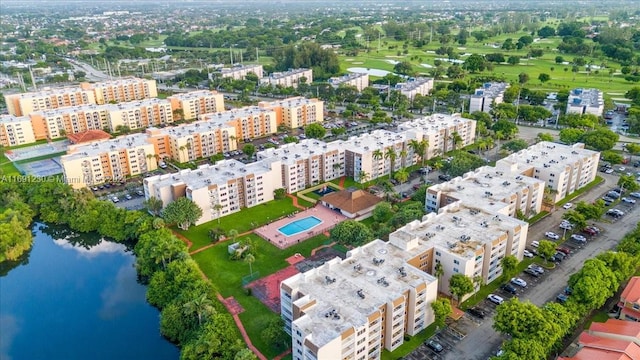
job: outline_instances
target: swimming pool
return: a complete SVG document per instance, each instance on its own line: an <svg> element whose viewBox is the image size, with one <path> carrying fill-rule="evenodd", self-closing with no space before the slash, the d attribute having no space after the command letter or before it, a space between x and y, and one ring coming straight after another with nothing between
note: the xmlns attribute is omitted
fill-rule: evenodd
<svg viewBox="0 0 640 360"><path fill-rule="evenodd" d="M286 225L279 228L278 231L282 233L283 235L288 236L292 236L305 231L309 230L322 223L322 220L314 216L308 216L310 217L303 218L292 222Z"/></svg>

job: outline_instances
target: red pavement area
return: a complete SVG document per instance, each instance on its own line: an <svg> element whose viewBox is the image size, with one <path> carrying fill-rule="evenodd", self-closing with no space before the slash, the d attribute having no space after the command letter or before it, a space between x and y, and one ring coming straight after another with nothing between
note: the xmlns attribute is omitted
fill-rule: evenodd
<svg viewBox="0 0 640 360"><path fill-rule="evenodd" d="M275 273L252 282L245 287L251 289L252 295L259 299L264 304L275 313L280 313L280 285L282 281L298 273L299 273L295 265L291 265ZM300 256L300 261L305 259L301 256ZM286 260L289 261L290 258Z"/></svg>

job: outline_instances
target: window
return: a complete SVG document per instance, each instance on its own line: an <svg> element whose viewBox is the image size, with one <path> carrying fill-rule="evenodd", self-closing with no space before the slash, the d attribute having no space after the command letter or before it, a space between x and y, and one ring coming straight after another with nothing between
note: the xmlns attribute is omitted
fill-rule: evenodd
<svg viewBox="0 0 640 360"><path fill-rule="evenodd" d="M458 260L454 260L453 262L455 262L453 263L459 265L460 264Z"/></svg>

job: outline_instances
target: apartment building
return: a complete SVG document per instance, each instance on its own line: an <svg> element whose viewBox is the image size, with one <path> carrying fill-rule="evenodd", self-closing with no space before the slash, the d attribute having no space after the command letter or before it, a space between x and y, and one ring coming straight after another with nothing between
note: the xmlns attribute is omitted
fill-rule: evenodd
<svg viewBox="0 0 640 360"><path fill-rule="evenodd" d="M303 127L312 123L322 123L324 119L324 105L323 101L316 99L309 99L302 97L295 97L271 102L262 102L257 105L260 107L273 109L277 115L277 125L284 125L292 129Z"/></svg>
<svg viewBox="0 0 640 360"><path fill-rule="evenodd" d="M264 77L263 65L236 65L230 68L224 68L220 69L220 76L224 78L231 78L234 80L240 80L244 79L247 74L251 73L255 74L259 79Z"/></svg>
<svg viewBox="0 0 640 360"><path fill-rule="evenodd" d="M163 99L155 99L155 98L109 105L104 105L102 108L108 112L107 123L107 127L110 132L116 132L122 126L127 127L132 130L143 129L150 127L168 125L174 123L174 117L171 102Z"/></svg>
<svg viewBox="0 0 640 360"><path fill-rule="evenodd" d="M476 89L474 94L470 96L469 114L478 111L489 113L491 111L493 104L499 104L503 102L505 89L509 87L509 83L484 83L482 88Z"/></svg>
<svg viewBox="0 0 640 360"><path fill-rule="evenodd" d="M17 94L5 95L4 94L9 114L17 116L21 116L28 115L34 112L55 109L63 107L74 106L88 104L96 104L96 100L95 93L90 90L73 87L64 87L66 88L47 89L35 92Z"/></svg>
<svg viewBox="0 0 640 360"><path fill-rule="evenodd" d="M235 130L235 139L239 141L243 139L251 139L277 133L278 120L279 116L275 109L255 106L251 106L213 114L205 114L200 116L201 121L222 126L232 126Z"/></svg>
<svg viewBox="0 0 640 360"><path fill-rule="evenodd" d="M396 84L395 90L400 91L401 94L412 100L419 94L424 96L429 94L433 90L434 86L434 78L419 77L415 78L411 77L405 82Z"/></svg>
<svg viewBox="0 0 640 360"><path fill-rule="evenodd" d="M578 341L566 349L562 356L558 357L558 360L590 360L594 359L619 360L631 360L640 358L640 324L616 319L609 319L605 322L592 322L588 330L582 332L578 338Z"/></svg>
<svg viewBox="0 0 640 360"><path fill-rule="evenodd" d="M366 181L372 180L398 170L403 167L415 164L416 158L411 148L406 145L410 139L406 133L402 132L395 132L383 130L376 130L371 133L349 138L347 141L338 141L337 143L345 149L345 174L353 178L357 181L362 181L362 175L366 175Z"/></svg>
<svg viewBox="0 0 640 360"><path fill-rule="evenodd" d="M285 323L285 329L292 337L292 356L293 360L380 359L383 348L392 351L404 343L404 335L415 335L435 320L431 304L437 297L437 279L411 265L402 249L381 240L375 240L365 245L349 251L345 260L335 258L318 267L284 280L280 285L281 315Z"/></svg>
<svg viewBox="0 0 640 360"><path fill-rule="evenodd" d="M197 225L237 212L246 207L250 207L270 201L274 199L274 191L281 187L281 167L278 160L268 159L249 164L244 164L235 160L222 160L213 165L204 165L195 170L187 169L177 173L154 176L145 178L143 186L146 198L154 197L163 201L163 207L181 197L187 197L198 205L203 211L203 216L195 223Z"/></svg>
<svg viewBox="0 0 640 360"><path fill-rule="evenodd" d="M76 189L106 182L123 180L127 176L139 175L157 168L157 154L154 146L145 134L133 134L109 140L80 145L70 146L67 154L60 158L64 176L68 184Z"/></svg>
<svg viewBox="0 0 640 360"><path fill-rule="evenodd" d="M450 295L449 280L453 274L462 274L471 278L481 276L484 283L490 283L502 274L500 260L510 254L521 260L526 243L528 228L528 223L509 216L485 210L480 207L462 202L457 202L441 209L440 213L431 213L424 216L421 221L417 220L407 224L389 235L389 242L403 250L409 264L428 273L435 274L436 264L440 263L444 272L439 281L439 291Z"/></svg>
<svg viewBox="0 0 640 360"><path fill-rule="evenodd" d="M345 85L352 86L356 88L359 93L365 88L369 86L369 77L367 73L350 73L340 77L336 77L330 78L328 82L332 87L337 88L341 85Z"/></svg>
<svg viewBox="0 0 640 360"><path fill-rule="evenodd" d="M485 166L443 183L431 186L426 190L426 212L436 212L452 203L460 201L466 204L476 206L484 210L514 217L521 215L528 217L536 214L541 211L544 195L545 181L520 174L515 166L508 167L502 166L493 167Z"/></svg>
<svg viewBox="0 0 640 360"><path fill-rule="evenodd" d="M103 104L126 102L145 99L154 98L158 96L156 84L155 80L136 78L133 77L94 83L84 83L80 84L81 89L93 92L95 97L95 103L102 105Z"/></svg>
<svg viewBox="0 0 640 360"><path fill-rule="evenodd" d="M277 159L281 162L282 170L282 184L288 193L294 193L304 189L308 186L335 179L345 175L345 148L339 144L334 142L328 143L313 139L306 139L298 143L286 144L277 149L271 148L257 153L257 159Z"/></svg>
<svg viewBox="0 0 640 360"><path fill-rule="evenodd" d="M89 130L101 130L109 128L109 111L105 107L93 104L88 104L35 112L31 113L29 116L32 122L33 132L35 140L59 138Z"/></svg>
<svg viewBox="0 0 640 360"><path fill-rule="evenodd" d="M290 87L297 88L299 83L301 83L303 77L305 79L304 83L309 84L313 83L313 74L312 69L301 68L297 69L292 69L288 71L282 72L275 72L266 77L260 79L260 84L264 85L268 84L274 87L279 86L285 88Z"/></svg>
<svg viewBox="0 0 640 360"><path fill-rule="evenodd" d="M632 321L636 322L640 321L640 276L634 276L629 281L622 293L617 306L621 309L620 312L619 319Z"/></svg>
<svg viewBox="0 0 640 360"><path fill-rule="evenodd" d="M449 115L445 114L434 114L429 116L416 119L408 122L402 123L398 126L398 131L406 133L408 138L420 141L425 140L428 142L427 159L444 154L446 152L464 147L474 143L476 134L476 121L460 117L458 114ZM455 140L455 133L459 136L460 142L456 145Z"/></svg>
<svg viewBox="0 0 640 360"><path fill-rule="evenodd" d="M168 97L168 99L171 103L172 110L182 109L182 118L188 120L198 119L200 115L221 112L225 111L224 98L222 94L215 91L203 90L179 94Z"/></svg>
<svg viewBox="0 0 640 360"><path fill-rule="evenodd" d="M36 140L32 126L31 119L27 116L0 115L0 145L6 147L16 146L35 142Z"/></svg>
<svg viewBox="0 0 640 360"><path fill-rule="evenodd" d="M566 113L588 114L592 114L599 117L603 116L604 106L604 100L602 91L595 89L585 89L579 88L571 90L567 102Z"/></svg>
<svg viewBox="0 0 640 360"><path fill-rule="evenodd" d="M516 171L525 176L543 180L550 191L549 196L553 202L557 202L566 196L594 180L597 174L597 167L601 153L595 151L584 149L584 144L565 145L549 142L540 142L525 149L501 159L496 163L497 167L510 167L515 166Z"/></svg>

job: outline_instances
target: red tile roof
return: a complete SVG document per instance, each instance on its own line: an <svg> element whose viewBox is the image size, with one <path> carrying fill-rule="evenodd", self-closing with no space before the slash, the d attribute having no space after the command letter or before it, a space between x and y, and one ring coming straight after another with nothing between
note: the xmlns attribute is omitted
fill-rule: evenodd
<svg viewBox="0 0 640 360"><path fill-rule="evenodd" d="M331 205L334 207L352 214L355 214L371 207L382 201L382 199L365 191L361 190L347 189L325 195L319 200Z"/></svg>
<svg viewBox="0 0 640 360"><path fill-rule="evenodd" d="M621 301L636 303L640 303L640 277L636 276L631 278L621 295Z"/></svg>
<svg viewBox="0 0 640 360"><path fill-rule="evenodd" d="M631 321L620 320L616 319L608 319L605 323L593 322L589 329L589 333L593 334L595 332L622 335L620 336L634 337L640 341L640 323Z"/></svg>
<svg viewBox="0 0 640 360"><path fill-rule="evenodd" d="M110 139L111 135L101 130L88 130L83 132L68 135L67 137L70 142L74 144L90 142L99 140L103 140Z"/></svg>
<svg viewBox="0 0 640 360"><path fill-rule="evenodd" d="M640 346L630 341L613 339L596 336L583 332L579 338L580 349L573 357L559 357L560 360L640 360Z"/></svg>

